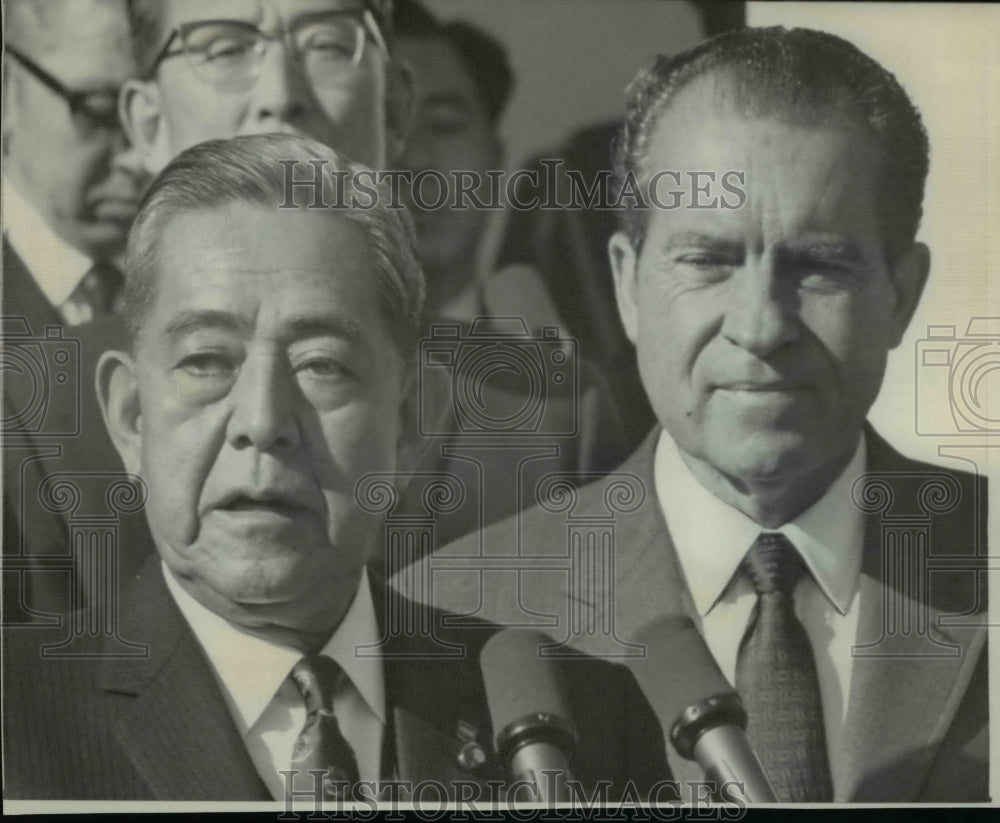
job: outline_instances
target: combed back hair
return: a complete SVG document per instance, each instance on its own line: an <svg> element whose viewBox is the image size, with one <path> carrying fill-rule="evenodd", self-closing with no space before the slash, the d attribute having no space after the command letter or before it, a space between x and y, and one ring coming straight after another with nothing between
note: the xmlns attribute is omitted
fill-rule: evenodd
<svg viewBox="0 0 1000 823"><path fill-rule="evenodd" d="M160 245L167 224L182 214L197 214L239 203L276 212L286 199L286 167L280 161L295 161L291 171L296 181L313 178L313 161L325 161L322 171L327 188L324 200L333 207L327 209L330 220L349 220L362 226L366 235L381 308L390 334L396 342L405 367L411 364L415 356L424 296L424 280L416 255L416 243L412 220L404 208L393 208L388 184L377 185L372 172L317 141L294 135L267 134L204 142L182 152L160 173L146 193L129 234L125 260L126 280L123 307L134 345L156 301ZM298 209L313 203L313 187L295 186L293 199ZM357 190L352 181L357 173L364 173L364 191ZM336 171L338 179L335 190L332 175Z"/></svg>
<svg viewBox="0 0 1000 823"><path fill-rule="evenodd" d="M643 189L656 169L650 168L646 152L661 116L681 91L698 78L712 77L717 80L718 105L743 117L773 119L791 124L860 130L869 140L881 163L882 176L878 206L883 242L890 263L912 246L921 219L923 195L928 168L928 139L919 113L892 74L848 41L828 33L802 28L767 27L726 32L674 57L659 56L652 66L640 72L627 87L625 120L615 144L615 174L620 186L631 174ZM624 227L635 250L641 249L646 225L645 210L628 208L622 212Z"/></svg>
<svg viewBox="0 0 1000 823"><path fill-rule="evenodd" d="M140 71L145 72L156 54L163 45L163 39L165 35L161 12L166 0L127 0L127 7L132 38L132 45L135 59ZM364 0L364 4L372 13L387 44L391 50L393 39L393 0Z"/></svg>
<svg viewBox="0 0 1000 823"><path fill-rule="evenodd" d="M480 101L491 125L495 127L501 120L514 88L514 76L506 51L499 41L477 27L463 21L443 23L416 0L396 0L395 9L396 36L401 38L428 39L439 39L452 47L472 78Z"/></svg>

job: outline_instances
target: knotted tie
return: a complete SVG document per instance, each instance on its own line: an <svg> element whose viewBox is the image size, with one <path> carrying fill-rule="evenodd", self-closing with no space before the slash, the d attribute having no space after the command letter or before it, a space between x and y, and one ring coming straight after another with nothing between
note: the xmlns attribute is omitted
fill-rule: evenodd
<svg viewBox="0 0 1000 823"><path fill-rule="evenodd" d="M819 683L811 645L804 627L795 615L793 589L805 569L794 546L781 533L761 533L743 561L743 570L757 591L757 600L739 650L736 672L736 686L748 713L748 736L771 781L779 800L785 802L830 802L832 794Z"/></svg>
<svg viewBox="0 0 1000 823"><path fill-rule="evenodd" d="M323 796L327 799L350 798L350 786L359 780L357 762L351 746L343 736L333 710L333 696L344 675L343 670L329 657L313 655L305 657L292 668L291 677L302 695L307 712L305 724L294 745L291 762L292 770L304 775L316 770L323 771Z"/></svg>
<svg viewBox="0 0 1000 823"><path fill-rule="evenodd" d="M120 297L124 283L123 275L117 268L108 263L97 262L87 273L70 295L67 301L74 318L80 318L77 322L81 322L110 314L117 308L116 300Z"/></svg>

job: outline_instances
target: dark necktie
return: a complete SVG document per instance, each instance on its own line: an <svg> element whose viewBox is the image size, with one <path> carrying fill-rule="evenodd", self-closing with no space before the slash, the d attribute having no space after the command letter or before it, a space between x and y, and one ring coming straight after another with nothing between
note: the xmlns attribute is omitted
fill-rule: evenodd
<svg viewBox="0 0 1000 823"><path fill-rule="evenodd" d="M79 316L87 318L106 316L116 310L117 306L116 302L121 294L124 283L124 278L120 271L109 263L96 262L83 278L70 295L68 302L74 305Z"/></svg>
<svg viewBox="0 0 1000 823"><path fill-rule="evenodd" d="M313 655L305 657L294 666L290 675L302 695L307 712L305 724L294 745L290 767L301 775L295 780L298 791L311 789L313 785L309 771L323 770L323 795L325 799L351 798L350 787L336 786L337 783L356 784L359 779L357 763L351 746L343 736L333 710L333 696L344 675L343 670L329 657Z"/></svg>
<svg viewBox="0 0 1000 823"><path fill-rule="evenodd" d="M818 678L812 648L804 627L795 615L793 589L805 569L794 546L781 533L761 533L743 561L743 570L757 591L757 600L740 647L736 671L736 686L748 713L748 736L771 781L779 800L783 802L828 802L833 799Z"/></svg>

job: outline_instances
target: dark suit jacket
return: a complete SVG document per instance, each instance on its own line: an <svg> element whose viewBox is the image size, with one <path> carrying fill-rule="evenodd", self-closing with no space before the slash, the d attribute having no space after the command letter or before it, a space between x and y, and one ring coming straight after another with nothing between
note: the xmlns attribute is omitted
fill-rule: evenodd
<svg viewBox="0 0 1000 823"><path fill-rule="evenodd" d="M157 557L151 557L124 593L117 637L100 638L96 632L69 657L40 657L39 646L46 640L59 640L46 630L7 628L4 640L4 781L6 798L73 799L270 800L233 722L208 660L166 588ZM461 630L442 627L440 614L408 603L371 574L374 603L385 634L384 667L389 725L387 737L398 780L416 783L424 780L482 782L503 776L492 754L479 768L459 754L473 743L490 753L492 733L478 661L479 648L496 628L479 622ZM667 768L656 746L655 720L640 706L635 682L624 668L597 661L584 661L568 686L570 708L577 720L581 741L574 763L578 779L591 786L599 778L611 780L619 793L626 778L634 779L639 787L651 785ZM129 656L121 640L146 646L145 656ZM73 615L87 626L99 626L100 614ZM102 651L126 656L87 659L87 652ZM442 643L450 643L462 653L442 657Z"/></svg>
<svg viewBox="0 0 1000 823"><path fill-rule="evenodd" d="M73 525L85 528L95 517L113 525L122 545L134 545L129 538L147 533L142 511L108 508L115 497L108 491L126 475L105 429L94 390L94 367L108 340L81 327L66 327L14 250L5 241L3 251L4 447L3 488L4 620L52 625L56 616L86 602L85 565L73 557L72 541L86 539ZM142 559L117 550L118 571L124 578L134 573ZM66 491L66 495L51 493L56 487Z"/></svg>
<svg viewBox="0 0 1000 823"><path fill-rule="evenodd" d="M26 605L39 599L38 591L31 586L45 580L24 568L23 556L43 553L43 547L58 547L67 554L68 529L64 517L41 506L36 494L45 476L44 463L61 455L60 439L48 433L74 430L76 406L72 393L61 392L56 398L52 394L56 350L72 355L63 374L72 390L81 367L72 343L61 347L59 337L66 334L60 316L42 292L36 279L3 237L3 318L2 331L4 355L3 426L3 488L4 620L27 620ZM69 601L68 588L61 601Z"/></svg>
<svg viewBox="0 0 1000 823"><path fill-rule="evenodd" d="M849 701L841 748L832 761L836 801L984 801L988 797L986 603L985 586L986 528L985 481L967 474L908 460L869 428L867 476L872 483L855 494L855 501L866 513L866 535L859 593L860 613ZM543 625L589 653L622 657L640 627L659 615L695 614L656 495L652 477L657 431L613 474L582 489L577 497L568 494L450 546L395 582L403 592L419 596L414 580L438 607L498 622ZM586 531L601 531L613 545L601 562L583 569L558 560L579 551ZM669 750L671 767L678 780L701 778L697 768ZM586 589L572 584L582 574L597 575L599 585ZM899 551L908 540L913 552Z"/></svg>

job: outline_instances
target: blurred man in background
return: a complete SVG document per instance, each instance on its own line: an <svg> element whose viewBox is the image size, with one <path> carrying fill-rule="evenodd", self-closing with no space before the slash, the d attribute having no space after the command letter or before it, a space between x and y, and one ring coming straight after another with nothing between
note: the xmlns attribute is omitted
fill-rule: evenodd
<svg viewBox="0 0 1000 823"><path fill-rule="evenodd" d="M6 6L3 136L5 315L22 315L33 325L62 322L73 326L110 310L121 282L108 267L123 250L126 233L138 205L139 180L117 116L118 91L134 74L123 0L57 0L45 3L15 0Z"/></svg>
<svg viewBox="0 0 1000 823"><path fill-rule="evenodd" d="M59 338L69 338L63 329L112 312L122 287L122 276L115 266L140 197L141 178L119 123L117 106L120 87L135 75L123 0L13 0L7 3L3 84L3 336L9 360L4 371L4 556L48 553L68 540L66 518L40 505L38 493L44 474L59 465L64 450L79 433L81 392L79 349ZM8 568L5 573L5 617L19 614L20 590L39 578ZM32 353L54 358L47 371Z"/></svg>
<svg viewBox="0 0 1000 823"><path fill-rule="evenodd" d="M489 202L487 171L503 169L504 153L499 128L515 79L503 47L486 33L460 20L442 24L414 0L397 2L397 55L413 70L415 94L414 117L401 159L402 167L416 176L429 170L451 185L447 202L455 201L454 171L470 172L479 182L469 197ZM428 284L428 317L468 321L484 312L483 281L479 274L481 244L493 210L472 208L450 208L446 205L436 210L413 208L421 262ZM429 193L436 187L432 181L425 186Z"/></svg>
<svg viewBox="0 0 1000 823"><path fill-rule="evenodd" d="M196 0L131 0L129 7L134 47L141 78L126 85L121 106L127 129L151 171L157 171L182 149L208 139L272 132L300 133L340 149L357 162L379 169L398 155L411 113L408 75L390 57L392 0L225 0L207 5Z"/></svg>

